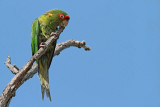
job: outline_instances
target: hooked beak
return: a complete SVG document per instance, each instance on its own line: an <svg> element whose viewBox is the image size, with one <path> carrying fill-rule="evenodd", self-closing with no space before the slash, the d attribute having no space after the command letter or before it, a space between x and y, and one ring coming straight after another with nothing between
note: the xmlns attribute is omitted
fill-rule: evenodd
<svg viewBox="0 0 160 107"><path fill-rule="evenodd" d="M69 21L70 18L69 15L65 15L64 19Z"/></svg>

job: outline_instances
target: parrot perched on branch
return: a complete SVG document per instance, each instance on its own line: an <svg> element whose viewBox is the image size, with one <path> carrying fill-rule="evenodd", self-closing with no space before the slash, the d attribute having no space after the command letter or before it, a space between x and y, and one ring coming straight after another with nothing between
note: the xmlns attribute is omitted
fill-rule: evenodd
<svg viewBox="0 0 160 107"><path fill-rule="evenodd" d="M70 18L68 14L65 12L61 10L57 9L53 9L53 10L48 11L33 21L35 22L32 23L31 36L31 41L32 55L33 55L37 52L39 48L44 46L44 42L49 38L51 33L56 31L58 28L58 26L62 26L66 27L68 24ZM54 51L56 46L56 42L58 41L54 41L49 47L45 54L43 55L36 61L38 65L38 73L40 80L41 85L42 99L44 99L44 94L46 91L47 98L48 96L51 102L51 98L49 88L49 73L48 71L52 61L53 55L54 57Z"/></svg>

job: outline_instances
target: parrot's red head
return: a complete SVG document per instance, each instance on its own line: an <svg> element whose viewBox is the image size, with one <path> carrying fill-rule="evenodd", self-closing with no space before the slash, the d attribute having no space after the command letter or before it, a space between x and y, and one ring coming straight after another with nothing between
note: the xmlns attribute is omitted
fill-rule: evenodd
<svg viewBox="0 0 160 107"><path fill-rule="evenodd" d="M66 26L67 26L70 18L69 15L65 14L67 15L65 15L61 13L58 14L60 20L62 20L62 23L61 21L60 25L65 27Z"/></svg>
<svg viewBox="0 0 160 107"><path fill-rule="evenodd" d="M58 15L61 20L69 20L70 19L69 15L64 15L61 13L58 14Z"/></svg>

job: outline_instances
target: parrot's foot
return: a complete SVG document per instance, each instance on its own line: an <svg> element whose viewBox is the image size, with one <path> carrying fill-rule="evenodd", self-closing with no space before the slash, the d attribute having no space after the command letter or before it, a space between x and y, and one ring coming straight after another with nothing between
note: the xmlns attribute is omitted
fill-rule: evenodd
<svg viewBox="0 0 160 107"><path fill-rule="evenodd" d="M52 32L50 35L50 37L58 34L56 32Z"/></svg>
<svg viewBox="0 0 160 107"><path fill-rule="evenodd" d="M45 46L46 45L45 42L41 42L40 44L40 48Z"/></svg>

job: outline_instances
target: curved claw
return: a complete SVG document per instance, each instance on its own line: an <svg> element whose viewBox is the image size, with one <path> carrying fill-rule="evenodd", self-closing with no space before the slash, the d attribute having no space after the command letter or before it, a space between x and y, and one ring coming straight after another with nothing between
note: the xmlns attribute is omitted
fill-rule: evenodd
<svg viewBox="0 0 160 107"><path fill-rule="evenodd" d="M50 35L50 37L58 34L56 32L52 32Z"/></svg>
<svg viewBox="0 0 160 107"><path fill-rule="evenodd" d="M46 45L45 42L41 42L40 44L40 48L45 46Z"/></svg>

